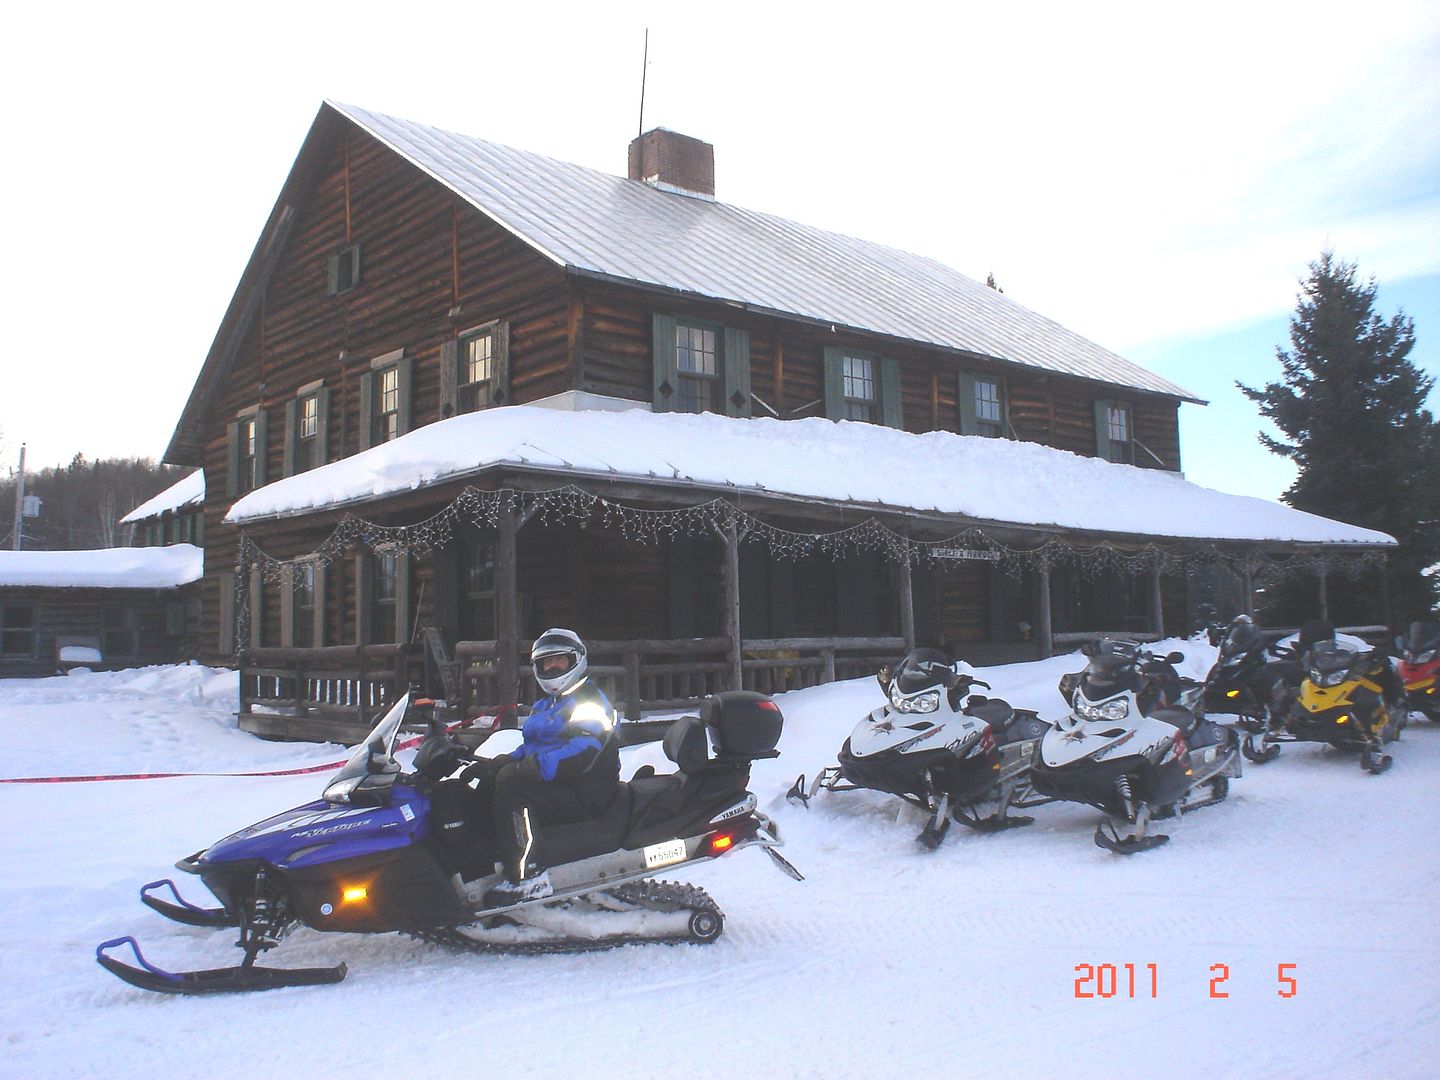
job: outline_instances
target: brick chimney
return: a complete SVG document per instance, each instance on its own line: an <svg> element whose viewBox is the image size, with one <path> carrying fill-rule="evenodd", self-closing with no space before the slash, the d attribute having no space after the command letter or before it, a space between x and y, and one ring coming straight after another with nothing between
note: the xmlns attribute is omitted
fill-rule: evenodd
<svg viewBox="0 0 1440 1080"><path fill-rule="evenodd" d="M701 140L657 127L637 137L629 145L628 163L629 179L642 181L661 190L714 201L714 154L712 145Z"/></svg>

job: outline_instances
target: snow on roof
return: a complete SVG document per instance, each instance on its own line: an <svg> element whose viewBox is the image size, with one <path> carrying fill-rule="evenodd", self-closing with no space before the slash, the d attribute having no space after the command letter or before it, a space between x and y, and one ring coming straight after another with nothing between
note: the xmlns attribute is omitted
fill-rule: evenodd
<svg viewBox="0 0 1440 1080"><path fill-rule="evenodd" d="M764 311L779 312L1195 401L1193 394L933 259L716 201L688 198L603 172L327 100L330 106L557 264L580 271L743 303Z"/></svg>
<svg viewBox="0 0 1440 1080"><path fill-rule="evenodd" d="M201 579L203 571L203 551L192 544L177 544L168 547L124 548L64 551L0 551L0 586L21 587L128 588L136 589L173 588Z"/></svg>
<svg viewBox="0 0 1440 1080"><path fill-rule="evenodd" d="M122 524L132 523L192 504L202 504L204 497L204 476L202 470L196 470L163 491L141 504L120 520Z"/></svg>
<svg viewBox="0 0 1440 1080"><path fill-rule="evenodd" d="M560 477L666 482L721 491L738 489L905 510L927 511L1002 524L1162 537L1380 545L1396 543L1389 535L1344 524L1255 498L1226 494L1197 486L1174 473L1114 464L1037 444L935 432L914 434L863 422L726 418L711 414L564 411L512 405L451 418L337 462L272 483L237 500L225 520L237 522L358 503L503 466L554 472Z"/></svg>

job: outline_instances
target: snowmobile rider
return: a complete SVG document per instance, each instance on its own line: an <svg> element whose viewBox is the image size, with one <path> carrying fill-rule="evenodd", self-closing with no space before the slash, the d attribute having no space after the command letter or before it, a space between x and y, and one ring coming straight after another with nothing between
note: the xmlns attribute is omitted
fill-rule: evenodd
<svg viewBox="0 0 1440 1080"><path fill-rule="evenodd" d="M546 696L536 703L522 726L523 742L495 776L492 801L493 837L506 865L507 880L494 888L486 899L492 903L512 903L549 896L553 890L547 870L533 875L529 858L536 826L580 821L603 814L615 796L619 785L619 743L614 710L603 691L588 678L587 647L572 630L557 628L545 631L532 645L531 658L535 678Z"/></svg>

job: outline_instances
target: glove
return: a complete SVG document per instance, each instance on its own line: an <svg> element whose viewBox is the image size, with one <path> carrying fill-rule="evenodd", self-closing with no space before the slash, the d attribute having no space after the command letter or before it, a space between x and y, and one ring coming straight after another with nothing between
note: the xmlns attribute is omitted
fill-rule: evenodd
<svg viewBox="0 0 1440 1080"><path fill-rule="evenodd" d="M416 771L434 782L446 778L459 767L469 755L463 746L446 734L426 736L416 754L414 763Z"/></svg>

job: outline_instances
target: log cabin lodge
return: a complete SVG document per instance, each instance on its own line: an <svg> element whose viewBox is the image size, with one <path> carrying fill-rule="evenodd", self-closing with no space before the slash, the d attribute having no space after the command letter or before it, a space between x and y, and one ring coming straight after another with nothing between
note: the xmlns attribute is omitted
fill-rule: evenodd
<svg viewBox="0 0 1440 1080"><path fill-rule="evenodd" d="M773 691L871 671L911 643L934 644L977 664L1038 657L1080 634L1104 631L1156 636L1190 629L1193 572L1222 570L1251 593L1257 573L1359 571L1379 562L1392 538L1264 502L1202 490L1180 477L1179 405L1196 397L936 261L716 201L712 146L659 128L630 143L627 179L329 101L321 106L245 269L164 456L167 462L204 468L201 659L241 665L241 721L266 734L300 736L373 705L403 683L420 684L471 711L527 700L527 643L549 625L571 626L590 643L597 672L627 709L679 703L730 685Z"/></svg>

